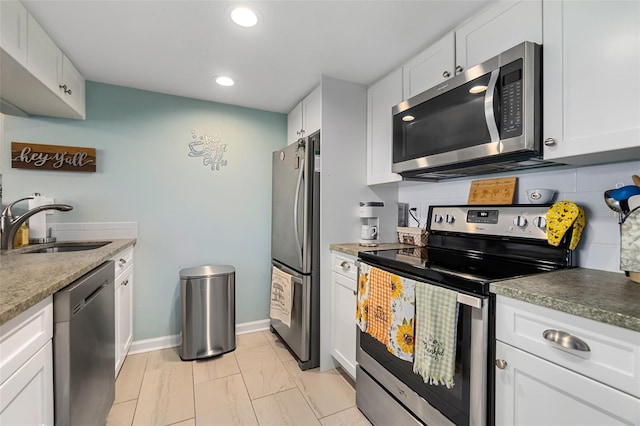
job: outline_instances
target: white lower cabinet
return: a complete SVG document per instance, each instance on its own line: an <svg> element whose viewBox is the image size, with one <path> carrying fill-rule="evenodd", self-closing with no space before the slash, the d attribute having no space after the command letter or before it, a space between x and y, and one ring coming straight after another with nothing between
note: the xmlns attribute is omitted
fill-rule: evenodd
<svg viewBox="0 0 640 426"><path fill-rule="evenodd" d="M357 270L354 257L333 252L332 257L331 290L331 353L333 357L350 376L355 379L356 355L356 329L355 316L356 308Z"/></svg>
<svg viewBox="0 0 640 426"><path fill-rule="evenodd" d="M496 313L495 425L640 425L640 333L498 295Z"/></svg>
<svg viewBox="0 0 640 426"><path fill-rule="evenodd" d="M52 339L53 335L53 320L52 297L48 298L0 326L0 425L54 425L54 419Z"/></svg>
<svg viewBox="0 0 640 426"><path fill-rule="evenodd" d="M117 377L127 355L133 339L133 248L131 247L112 258L115 262L115 283L114 287L115 295L115 376Z"/></svg>

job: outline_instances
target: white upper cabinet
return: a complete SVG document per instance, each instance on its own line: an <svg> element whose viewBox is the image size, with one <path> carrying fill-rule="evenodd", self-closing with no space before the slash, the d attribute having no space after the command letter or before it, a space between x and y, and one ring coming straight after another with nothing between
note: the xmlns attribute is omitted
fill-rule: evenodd
<svg viewBox="0 0 640 426"><path fill-rule="evenodd" d="M28 13L22 4L17 1L0 1L0 46L20 64L25 66L27 58L27 19Z"/></svg>
<svg viewBox="0 0 640 426"><path fill-rule="evenodd" d="M454 33L450 33L423 51L402 66L404 80L403 89L403 98L407 99L420 93L438 84L454 75L455 47L455 37Z"/></svg>
<svg viewBox="0 0 640 426"><path fill-rule="evenodd" d="M318 86L298 104L294 108L288 115L287 120L287 140L288 144L292 144L302 137L310 135L321 128L321 109L322 105L321 96L321 86Z"/></svg>
<svg viewBox="0 0 640 426"><path fill-rule="evenodd" d="M19 1L0 1L0 7L0 32L0 97L29 114L67 118L84 119L86 115L85 108L85 79L50 37Z"/></svg>
<svg viewBox="0 0 640 426"><path fill-rule="evenodd" d="M544 117L543 128L543 139L545 143L545 159L578 165L640 159L640 1L544 1L543 96ZM612 75L618 83L612 84Z"/></svg>
<svg viewBox="0 0 640 426"><path fill-rule="evenodd" d="M392 162L392 108L403 100L403 78L402 69L399 68L368 88L367 95L367 184L370 185L400 181L402 176L391 172Z"/></svg>

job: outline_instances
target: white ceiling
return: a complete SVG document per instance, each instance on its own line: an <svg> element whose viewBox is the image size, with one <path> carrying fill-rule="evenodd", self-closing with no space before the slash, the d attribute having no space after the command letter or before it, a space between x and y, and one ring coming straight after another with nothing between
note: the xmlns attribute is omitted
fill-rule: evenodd
<svg viewBox="0 0 640 426"><path fill-rule="evenodd" d="M230 1L171 1L23 0L25 6L88 80L271 111L286 113L317 85L322 74L367 85L374 82L440 37L487 4L490 0L358 1L257 1L241 3ZM250 6L259 14L258 26L242 29L229 19L230 8L240 4ZM237 80L234 87L218 87L212 78L223 73Z"/></svg>

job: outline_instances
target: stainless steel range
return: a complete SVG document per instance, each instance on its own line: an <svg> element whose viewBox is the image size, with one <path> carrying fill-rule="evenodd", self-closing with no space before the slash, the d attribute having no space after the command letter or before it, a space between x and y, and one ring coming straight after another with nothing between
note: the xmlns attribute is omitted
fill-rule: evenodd
<svg viewBox="0 0 640 426"><path fill-rule="evenodd" d="M421 376L413 372L413 363L396 357L381 343L366 332L358 330L356 385L356 399L358 408L376 425L402 424L457 425L484 425L493 423L494 301L489 292L489 283L518 276L542 273L572 266L572 256L565 240L557 248L547 243L545 214L550 205L505 205L462 206L430 206L428 220L428 247L393 250L383 250L359 253L360 269L365 264L405 278L457 291L457 321L454 387L427 384Z"/></svg>

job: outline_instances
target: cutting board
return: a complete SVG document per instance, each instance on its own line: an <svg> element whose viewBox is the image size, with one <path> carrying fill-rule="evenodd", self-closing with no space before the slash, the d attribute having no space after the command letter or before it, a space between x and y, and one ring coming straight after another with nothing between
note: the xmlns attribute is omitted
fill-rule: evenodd
<svg viewBox="0 0 640 426"><path fill-rule="evenodd" d="M478 180L472 180L468 198L468 204L472 205L489 204L512 204L514 199L515 189L517 181L517 177L509 177L507 178L502 178Z"/></svg>

